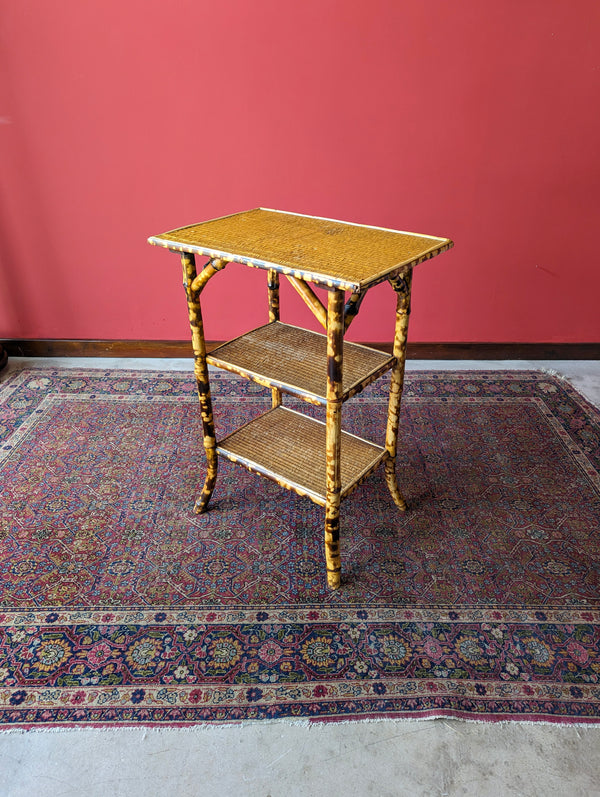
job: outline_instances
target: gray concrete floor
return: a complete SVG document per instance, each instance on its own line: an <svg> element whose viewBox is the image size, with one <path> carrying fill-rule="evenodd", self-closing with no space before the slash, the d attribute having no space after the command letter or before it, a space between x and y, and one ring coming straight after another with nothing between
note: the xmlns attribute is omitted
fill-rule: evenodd
<svg viewBox="0 0 600 797"><path fill-rule="evenodd" d="M444 720L410 722L387 720L373 723L359 722L307 726L303 723L274 722L188 729L79 730L55 732L0 733L0 797L105 797L237 795L254 797L372 795L379 797L400 795L441 797L457 795L498 796L507 795L589 797L600 794L600 727L513 723L486 724ZM596 406L600 406L600 361L529 361L409 361L408 369L547 369L565 377ZM181 370L191 369L189 360L73 359L26 360L14 358L9 361L9 370L23 363L35 366L53 366Z"/></svg>

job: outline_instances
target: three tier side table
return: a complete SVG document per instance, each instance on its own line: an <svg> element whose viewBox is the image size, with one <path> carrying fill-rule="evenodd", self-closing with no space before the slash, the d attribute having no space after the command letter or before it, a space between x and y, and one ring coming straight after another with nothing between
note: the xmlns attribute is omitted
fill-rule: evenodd
<svg viewBox="0 0 600 797"><path fill-rule="evenodd" d="M413 266L452 247L452 240L267 209L258 208L149 237L148 242L180 254L188 309L207 463L206 482L194 506L197 513L206 511L216 483L219 456L225 457L325 507L325 556L328 586L333 589L340 587L340 503L383 462L387 485L398 509L407 509L396 479L397 434L403 385ZM268 323L220 346L207 355L199 298L208 281L231 261L267 271ZM221 440L216 439L212 410L208 364L233 372L272 389L272 409ZM397 295L395 333L392 355L344 340L345 333L358 311L368 289L387 280ZM342 431L342 404L389 371L391 375L387 427L383 446ZM326 330L323 335L280 321L279 281L282 274L291 282ZM284 394L327 408L325 424L283 405ZM310 285L327 290L326 307ZM195 256L210 259L198 274Z"/></svg>

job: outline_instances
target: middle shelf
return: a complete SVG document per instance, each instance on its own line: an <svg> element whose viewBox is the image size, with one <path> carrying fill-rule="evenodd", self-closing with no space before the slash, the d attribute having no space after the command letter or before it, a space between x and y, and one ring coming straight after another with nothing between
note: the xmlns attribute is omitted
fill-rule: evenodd
<svg viewBox="0 0 600 797"><path fill-rule="evenodd" d="M251 471L270 478L286 488L308 497L316 503L323 506L326 501L326 428L324 423L287 408L280 406L265 413L231 434L217 444L217 453L233 462L239 463ZM385 448L346 432L341 433L341 499L346 496L388 456Z"/></svg>
<svg viewBox="0 0 600 797"><path fill-rule="evenodd" d="M313 404L326 405L327 371L327 340L325 335L276 321L255 329L213 350L207 357L207 362L212 365L241 375L268 387L277 388ZM343 356L343 402L357 393L394 366L396 360L392 355L361 345L344 341Z"/></svg>

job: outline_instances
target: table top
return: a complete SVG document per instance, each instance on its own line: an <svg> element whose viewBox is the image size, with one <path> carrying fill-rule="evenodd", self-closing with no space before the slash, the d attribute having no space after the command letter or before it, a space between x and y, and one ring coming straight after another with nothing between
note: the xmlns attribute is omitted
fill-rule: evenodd
<svg viewBox="0 0 600 797"><path fill-rule="evenodd" d="M256 267L272 269L321 286L359 292L380 282L402 268L415 265L452 247L454 243L449 239L267 209L257 208L251 210L181 228L148 238L149 243L173 250L223 259Z"/></svg>

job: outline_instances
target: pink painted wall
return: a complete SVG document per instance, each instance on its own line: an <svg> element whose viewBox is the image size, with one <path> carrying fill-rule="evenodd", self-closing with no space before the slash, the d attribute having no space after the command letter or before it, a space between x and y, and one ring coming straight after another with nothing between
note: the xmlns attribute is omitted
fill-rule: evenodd
<svg viewBox="0 0 600 797"><path fill-rule="evenodd" d="M410 336L413 341L600 341L600 274L597 242L600 225L600 5L597 0L369 0L53 0L4 0L0 12L0 159L0 337L154 339L183 339L188 333L177 257L146 245L148 234L260 205L454 238L455 249L418 268ZM231 266L206 288L205 317L209 339L224 339L266 319L265 273ZM352 330L353 339L379 341L391 338L393 297L388 285L374 288ZM314 325L299 298L286 289L283 299L288 319ZM249 296L239 316L241 294Z"/></svg>

